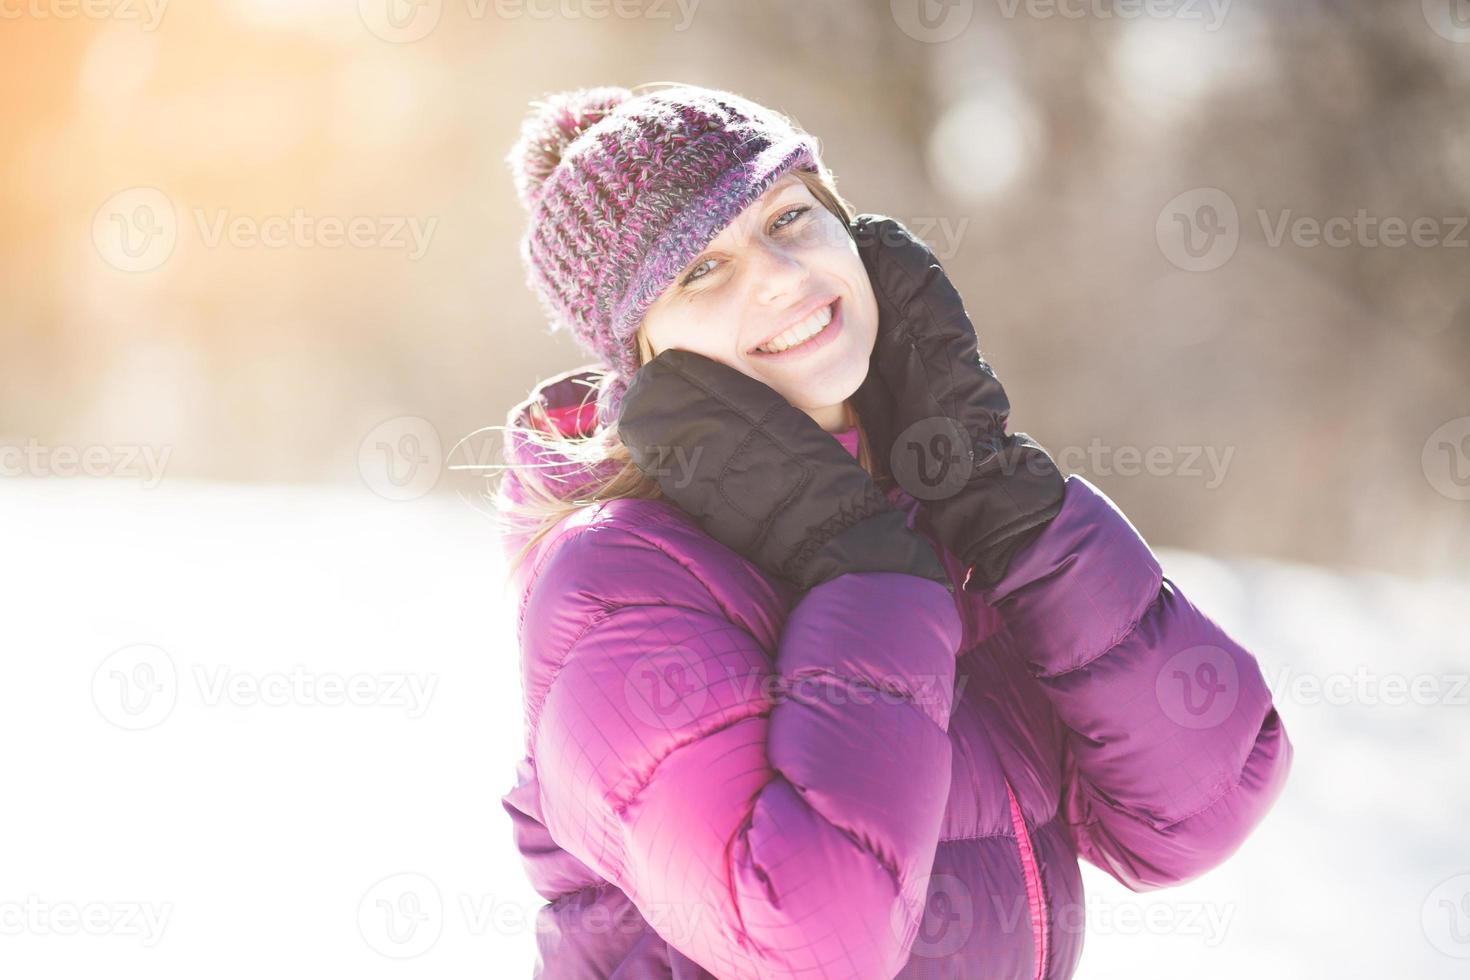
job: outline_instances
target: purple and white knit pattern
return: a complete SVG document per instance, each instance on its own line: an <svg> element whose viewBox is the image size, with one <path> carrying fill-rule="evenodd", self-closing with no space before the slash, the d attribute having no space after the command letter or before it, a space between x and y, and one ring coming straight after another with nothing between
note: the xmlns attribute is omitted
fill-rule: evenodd
<svg viewBox="0 0 1470 980"><path fill-rule="evenodd" d="M759 104L723 90L681 85L637 95L621 87L601 87L557 93L537 103L506 159L529 220L520 248L529 286L538 298L553 330L570 329L579 344L615 373L599 396L598 419L603 426L616 421L626 387L637 368L635 334L650 304L718 233L784 174L794 168L818 169L818 142Z"/></svg>

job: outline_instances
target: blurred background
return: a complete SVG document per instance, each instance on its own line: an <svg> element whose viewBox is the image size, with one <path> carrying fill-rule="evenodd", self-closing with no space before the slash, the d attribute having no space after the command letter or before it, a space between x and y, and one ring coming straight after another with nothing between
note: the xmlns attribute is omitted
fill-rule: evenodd
<svg viewBox="0 0 1470 980"><path fill-rule="evenodd" d="M1117 502L1193 599L1257 651L1298 749L1297 771L1277 811L1231 864L1157 900L1178 913L1189 894L1239 912L1219 941L1098 926L1082 959L1082 976L1296 976L1308 969L1368 977L1411 962L1414 976L1463 976L1470 956L1470 856L1452 817L1464 813L1470 576L1470 7L1462 0L1363 5L1217 0L192 0L0 0L0 538L7 546L0 593L15 609L0 644L15 681L0 698L0 733L23 745L0 885L0 962L11 975L60 976L105 963L110 976L183 976L207 965L349 967L361 975L466 975L508 962L507 975L530 975L533 910L498 803L520 749L515 639L498 553L471 464L494 459L495 427L540 378L591 360L541 322L517 255L524 219L503 160L533 99L565 88L671 80L728 88L786 113L818 138L841 191L858 209L896 216L932 245L956 283L1014 406L1013 421ZM265 683L300 667L321 676L432 677L432 709L419 712L221 693L225 675ZM156 900L177 910L162 940L36 926L29 899L54 905ZM442 939L421 950L372 933L373 888L408 873L432 880ZM98 694L121 661L128 677L173 677L171 711L147 725ZM1360 682L1336 702L1297 686L1363 671L1435 692L1396 701ZM1145 900L1090 872L1087 887L1116 908Z"/></svg>

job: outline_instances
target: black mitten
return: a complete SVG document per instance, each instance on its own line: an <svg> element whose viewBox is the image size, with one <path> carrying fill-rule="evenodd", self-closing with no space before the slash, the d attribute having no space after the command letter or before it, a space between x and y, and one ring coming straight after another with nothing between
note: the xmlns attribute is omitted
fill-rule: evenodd
<svg viewBox="0 0 1470 980"><path fill-rule="evenodd" d="M878 334L867 377L854 399L864 426L901 487L923 502L938 538L972 569L965 588L971 591L994 584L1003 575L1012 556L1034 538L1061 509L1065 480L1048 453L1025 433L1005 433L1010 401L992 369L979 355L977 337L961 299L930 249L893 218L865 213L853 225L859 251L869 275L879 309Z"/></svg>
<svg viewBox="0 0 1470 980"><path fill-rule="evenodd" d="M953 592L955 588L931 544L906 526L905 515L895 508L862 467L834 437L769 386L713 359L688 351L669 348L641 367L630 383L620 411L618 432L638 468L658 482L665 496L687 511L707 533L771 574L803 590L848 572L878 571L899 572L929 578Z"/></svg>

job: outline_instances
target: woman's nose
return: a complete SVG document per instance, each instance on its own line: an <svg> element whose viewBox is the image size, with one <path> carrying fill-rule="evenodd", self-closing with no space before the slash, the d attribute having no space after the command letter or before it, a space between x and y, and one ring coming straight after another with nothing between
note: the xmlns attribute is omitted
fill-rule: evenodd
<svg viewBox="0 0 1470 980"><path fill-rule="evenodd" d="M776 304L789 303L800 298L801 292L808 276L808 265L795 253L778 245L763 243L752 246L757 255L756 268L758 296L763 302Z"/></svg>

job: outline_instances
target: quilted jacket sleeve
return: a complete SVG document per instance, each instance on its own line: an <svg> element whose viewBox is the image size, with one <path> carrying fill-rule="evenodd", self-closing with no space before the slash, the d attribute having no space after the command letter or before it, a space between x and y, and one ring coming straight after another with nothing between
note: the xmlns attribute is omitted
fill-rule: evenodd
<svg viewBox="0 0 1470 980"><path fill-rule="evenodd" d="M999 612L1014 643L1049 698L1063 727L1062 810L1082 856L1136 892L1187 882L1221 863L1238 848L1281 793L1294 753L1255 658L1193 604L1163 572L1155 556L1124 514L1094 485L1075 475L1068 478L1062 511L1033 542L1016 555L1002 579L980 595Z"/></svg>
<svg viewBox="0 0 1470 980"><path fill-rule="evenodd" d="M622 890L664 940L721 978L890 978L903 967L918 927L951 777L951 745L947 734L961 621L951 593L933 581L896 573L849 573L802 594L770 651L728 613L678 550L634 527L598 526L563 544L548 561L528 602L522 640L555 674L528 719L547 828L558 844Z"/></svg>

